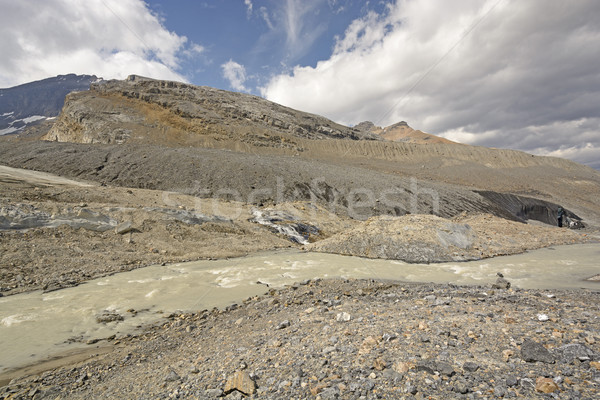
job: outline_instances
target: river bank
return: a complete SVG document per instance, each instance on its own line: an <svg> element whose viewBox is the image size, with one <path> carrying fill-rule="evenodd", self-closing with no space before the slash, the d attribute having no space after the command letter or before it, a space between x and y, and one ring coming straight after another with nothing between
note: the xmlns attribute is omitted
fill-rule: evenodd
<svg viewBox="0 0 600 400"><path fill-rule="evenodd" d="M489 214L460 214L453 218L442 218L431 215L382 216L363 221L336 214L327 208L310 202L286 202L275 205L256 205L218 199L205 199L183 194L154 190L104 186L91 182L73 181L54 175L0 166L0 184L2 188L0 199L0 294L5 296L35 290L51 291L80 284L100 277L157 264L167 265L191 260L232 258L269 250L292 248L376 258L384 258L425 263L481 259L557 245L589 242L598 239L596 228L579 231L558 228L543 224L526 224L499 218ZM305 245L298 243L296 228L306 235ZM294 232L295 236L285 235L286 230ZM262 217L259 224L256 217L258 211Z"/></svg>
<svg viewBox="0 0 600 400"><path fill-rule="evenodd" d="M432 291L447 287L446 281L456 285L471 285L466 291L481 285L488 289L493 285L499 271L511 280L515 302L520 300L520 294L533 288L540 288L552 293L558 288L571 288L573 297L578 293L585 299L589 290L599 291L598 282L586 279L598 273L597 261L600 248L595 243L542 249L530 253L472 262L432 264L411 264L390 260L380 260L296 251L292 250L266 253L236 259L192 262L166 266L153 266L94 280L86 284L50 293L29 292L0 299L1 306L0 347L2 351L0 366L0 379L5 384L12 379L53 369L92 357L99 352L112 352L114 344L122 342L132 335L139 335L164 323L166 317L205 308L218 307L223 310L234 302L241 304L243 299L264 294L271 288L280 288L295 282L338 277L398 281L428 281ZM334 290L329 296L339 296ZM28 368L18 368L33 362Z"/></svg>
<svg viewBox="0 0 600 400"><path fill-rule="evenodd" d="M233 399L244 397L278 399L303 398L430 398L434 399L459 398L537 397L551 392L555 398L596 398L600 392L600 295L597 291L494 289L489 286L469 286L403 283L352 279L348 280L311 280L249 298L225 309L172 314L166 322L139 335L118 339L113 351L80 364L61 367L37 376L14 381L2 390L0 398L220 398Z"/></svg>
<svg viewBox="0 0 600 400"><path fill-rule="evenodd" d="M553 378L558 390L547 380L538 381L569 398L596 391L597 317L595 282L585 280L598 274L595 245L573 244L597 240L597 231L580 232L508 221L484 214L460 215L450 220L426 215L359 221L304 201L261 206L152 190L104 186L47 175L0 170L2 239L0 291L3 315L1 340L3 370L33 362L32 368L1 374L2 398L226 397L239 399L252 386L254 398L362 398L444 395L440 397L534 394L537 378ZM416 255L438 245L432 257L453 261L446 264L415 264L300 251L302 247L277 229L277 225L309 227L308 249L373 257L369 251L383 248L386 234L392 232L395 247L410 245ZM472 264L454 261L487 257L568 243L572 252L548 247L535 268L523 261L492 258ZM527 337L543 342L559 362L535 365L518 355ZM367 248L359 244L340 252L348 233L368 238ZM499 271L513 282L513 288L489 290ZM271 218L274 226L261 225L253 220L256 206ZM434 281L438 284L380 284L371 280ZM512 349L517 358L500 365L496 355ZM577 350L576 360L562 358L565 345ZM39 363L64 351L73 352L70 357ZM530 290L522 288L578 288L574 291ZM301 281L305 283L263 295L266 291ZM589 265L573 261L580 255ZM331 247L318 248L319 240ZM201 259L196 265L182 262Z"/></svg>

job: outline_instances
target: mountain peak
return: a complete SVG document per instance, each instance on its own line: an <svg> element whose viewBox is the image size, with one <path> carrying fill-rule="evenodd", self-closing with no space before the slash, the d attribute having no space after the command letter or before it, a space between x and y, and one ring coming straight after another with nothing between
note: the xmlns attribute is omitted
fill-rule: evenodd
<svg viewBox="0 0 600 400"><path fill-rule="evenodd" d="M65 97L69 92L88 90L91 84L103 80L93 75L84 75L66 74L20 85L10 88L0 89L0 135L19 132L29 125L39 123L47 119L58 116L64 104Z"/></svg>
<svg viewBox="0 0 600 400"><path fill-rule="evenodd" d="M447 139L433 135L411 128L406 121L401 121L384 128L377 126L372 121L363 121L355 126L355 128L361 131L375 134L387 140L391 141L415 143L419 144L434 143L456 143Z"/></svg>

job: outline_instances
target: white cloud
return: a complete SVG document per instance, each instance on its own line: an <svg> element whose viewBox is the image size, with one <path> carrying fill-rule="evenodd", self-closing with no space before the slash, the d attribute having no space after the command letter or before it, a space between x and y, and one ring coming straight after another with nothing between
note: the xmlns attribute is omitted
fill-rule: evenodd
<svg viewBox="0 0 600 400"><path fill-rule="evenodd" d="M193 44L184 50L183 49L182 54L188 58L192 58L205 52L205 48L203 46L193 43Z"/></svg>
<svg viewBox="0 0 600 400"><path fill-rule="evenodd" d="M326 21L321 14L325 0L286 0L273 3L270 10L263 6L259 8L260 15L269 29L258 41L255 51L262 53L267 53L271 54L275 51L282 51L281 58L283 65L295 62L309 52L315 43L327 30Z"/></svg>
<svg viewBox="0 0 600 400"><path fill-rule="evenodd" d="M138 74L162 79L185 80L177 71L180 63L179 57L187 51L189 56L197 53L202 48L192 43L188 43L186 38L168 31L142 0L46 0L42 1L30 0L11 1L2 0L0 19L0 55L0 87L6 87L64 73L94 74L107 78L124 78L130 74Z"/></svg>
<svg viewBox="0 0 600 400"><path fill-rule="evenodd" d="M236 90L243 91L249 91L244 85L246 78L246 72L244 66L230 59L228 62L221 65L223 72L223 77L229 81L231 87Z"/></svg>
<svg viewBox="0 0 600 400"><path fill-rule="evenodd" d="M244 0L244 3L247 8L247 14L249 18L252 14L253 9L253 5L251 0Z"/></svg>
<svg viewBox="0 0 600 400"><path fill-rule="evenodd" d="M321 2L318 0L286 0L284 10L285 15L282 19L283 25L285 29L287 41L287 48L291 59L295 59L302 56L309 50L320 35L325 31L325 27L321 24L315 24L316 19L313 15L320 10Z"/></svg>
<svg viewBox="0 0 600 400"><path fill-rule="evenodd" d="M588 149L577 153L569 151L578 160L584 160L576 154L586 154L600 148L600 73L600 24L600 8L594 0L572 2L536 0L522 2L465 0L448 2L429 0L398 0L382 14L371 12L350 24L343 37L339 38L329 59L321 61L314 67L296 66L292 73L275 76L261 91L266 98L296 108L325 115L341 123L354 124L367 119L384 126L404 119L415 128L474 144L514 148L548 154L569 149Z"/></svg>
<svg viewBox="0 0 600 400"><path fill-rule="evenodd" d="M266 24L268 28L272 31L275 29L274 25L271 20L267 8L263 6L259 9L262 17Z"/></svg>

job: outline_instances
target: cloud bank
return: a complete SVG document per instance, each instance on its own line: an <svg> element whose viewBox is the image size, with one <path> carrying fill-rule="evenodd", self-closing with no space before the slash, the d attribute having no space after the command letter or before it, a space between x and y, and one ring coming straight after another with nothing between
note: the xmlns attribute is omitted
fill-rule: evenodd
<svg viewBox="0 0 600 400"><path fill-rule="evenodd" d="M296 66L292 73L275 76L260 91L267 99L292 107L324 115L339 122L351 125L369 119L379 125L388 125L404 119L416 128L465 143L519 149L538 154L563 156L600 167L600 140L600 26L600 6L593 0L572 2L536 0L524 2L466 0L447 2L428 0L405 0L389 5L385 13L372 12L350 24L343 37L339 37L329 59L321 61L314 67Z"/></svg>
<svg viewBox="0 0 600 400"><path fill-rule="evenodd" d="M201 46L187 42L186 38L168 31L142 0L47 0L41 1L31 0L3 1L0 16L0 53L11 57L0 57L0 87L7 87L64 73L93 74L106 78L122 79L132 73L162 79L185 81L185 77L179 74L180 57L192 57L202 50Z"/></svg>

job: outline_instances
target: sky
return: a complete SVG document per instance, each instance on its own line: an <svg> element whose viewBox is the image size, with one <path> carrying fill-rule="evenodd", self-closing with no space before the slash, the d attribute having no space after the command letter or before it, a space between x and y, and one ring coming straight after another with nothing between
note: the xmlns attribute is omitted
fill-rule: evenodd
<svg viewBox="0 0 600 400"><path fill-rule="evenodd" d="M382 127L404 120L414 128L467 144L522 150L533 154L563 157L600 169L600 4L597 0L451 0L399 0L395 1L305 0L0 0L0 87L4 88L61 74L93 74L108 79L123 79L130 73L249 93L304 111L315 113L349 126L368 120Z"/></svg>

